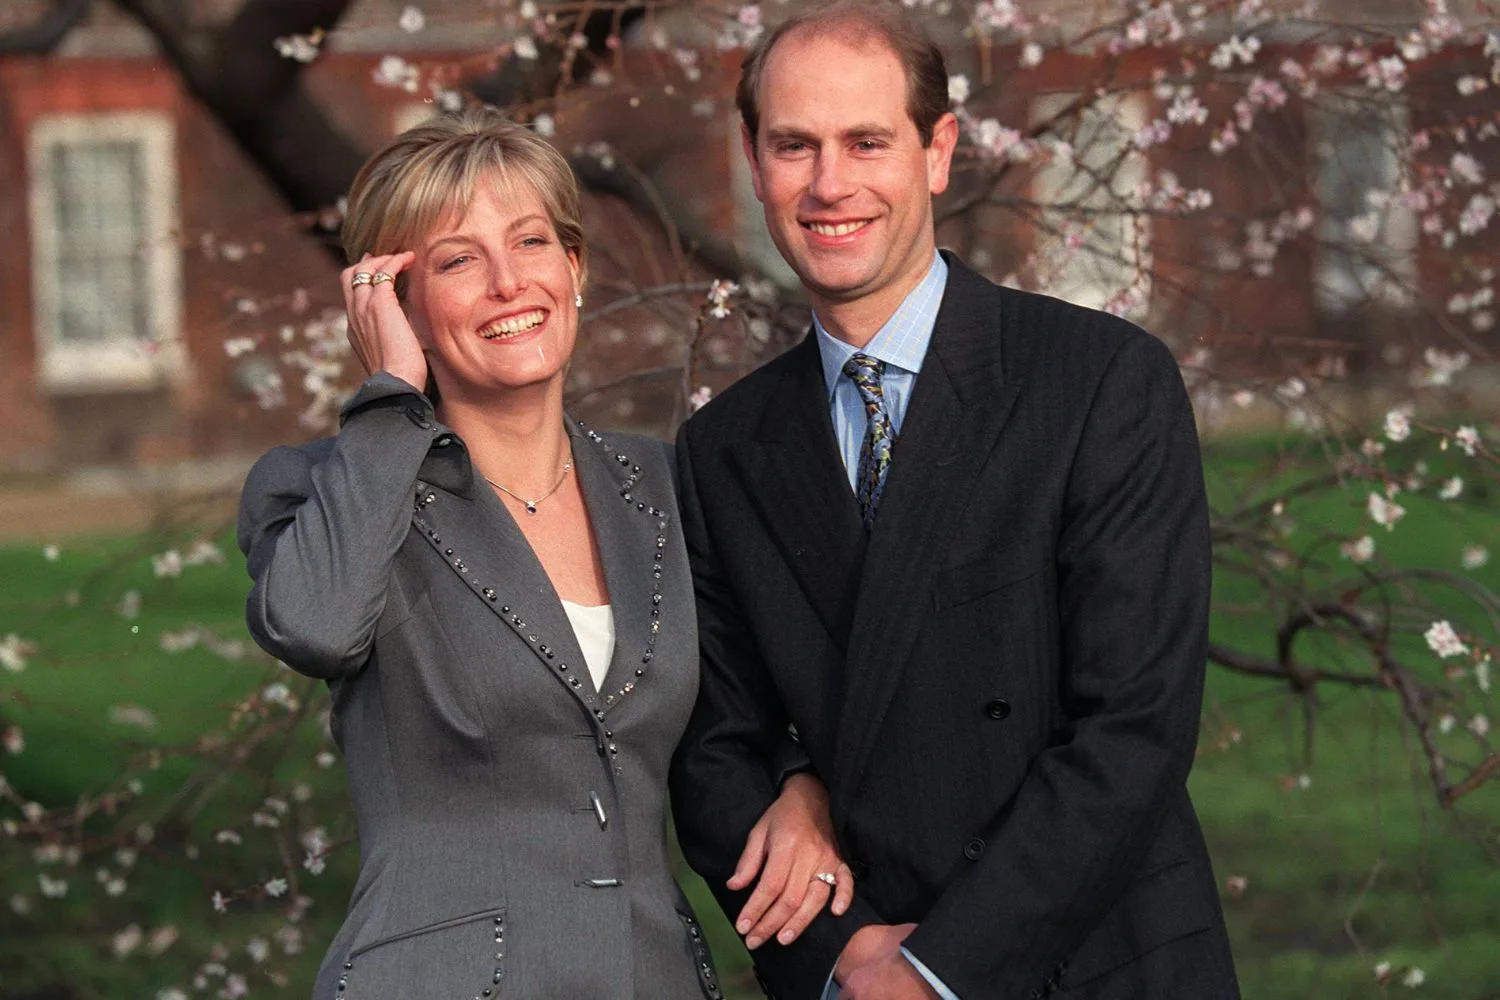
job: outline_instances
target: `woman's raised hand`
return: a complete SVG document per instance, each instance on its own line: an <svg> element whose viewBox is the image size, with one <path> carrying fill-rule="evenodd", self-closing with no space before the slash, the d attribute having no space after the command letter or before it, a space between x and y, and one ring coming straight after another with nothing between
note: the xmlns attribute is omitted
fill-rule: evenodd
<svg viewBox="0 0 1500 1000"><path fill-rule="evenodd" d="M373 256L367 254L356 264L340 273L348 320L347 335L350 345L367 374L383 370L401 378L420 390L425 388L428 371L425 355L395 291L395 278L415 261L415 252L407 251L396 254Z"/></svg>
<svg viewBox="0 0 1500 1000"><path fill-rule="evenodd" d="M781 793L753 827L728 887L737 890L747 888L760 873L759 883L735 920L736 928L752 951L774 935L782 945L793 943L832 896L831 913L842 916L854 899L854 877L837 852L825 787L817 777L806 773L792 775L783 784Z"/></svg>

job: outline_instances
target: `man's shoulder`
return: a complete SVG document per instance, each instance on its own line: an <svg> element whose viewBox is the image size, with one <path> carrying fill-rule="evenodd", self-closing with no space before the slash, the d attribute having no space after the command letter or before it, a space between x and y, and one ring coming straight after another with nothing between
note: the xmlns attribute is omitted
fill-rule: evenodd
<svg viewBox="0 0 1500 1000"><path fill-rule="evenodd" d="M742 437L754 432L767 405L784 378L809 362L805 354L808 344L800 343L754 369L717 393L686 422L685 426L691 435L717 438Z"/></svg>
<svg viewBox="0 0 1500 1000"><path fill-rule="evenodd" d="M997 333L1007 372L1027 371L1037 376L1065 377L1071 373L1096 369L1123 351L1130 354L1170 358L1170 352L1161 340L1127 318L1045 294L997 284L955 261L950 264L950 285L954 305L972 316L976 309Z"/></svg>

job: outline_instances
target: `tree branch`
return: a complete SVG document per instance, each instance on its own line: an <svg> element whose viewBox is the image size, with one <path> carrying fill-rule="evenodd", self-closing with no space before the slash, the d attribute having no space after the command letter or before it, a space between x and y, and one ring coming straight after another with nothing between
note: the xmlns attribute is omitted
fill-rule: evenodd
<svg viewBox="0 0 1500 1000"><path fill-rule="evenodd" d="M0 55L49 54L59 46L69 32L85 20L92 5L92 0L53 0L45 14L34 23L5 33L0 33Z"/></svg>

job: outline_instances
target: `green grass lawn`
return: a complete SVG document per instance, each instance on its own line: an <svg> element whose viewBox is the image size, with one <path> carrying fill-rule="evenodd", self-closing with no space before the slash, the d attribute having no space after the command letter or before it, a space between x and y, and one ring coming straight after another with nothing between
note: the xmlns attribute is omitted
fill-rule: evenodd
<svg viewBox="0 0 1500 1000"><path fill-rule="evenodd" d="M152 761L148 750L190 745L204 733L225 731L235 704L268 683L289 680L256 654L234 661L202 648L164 653L160 635L192 624L229 639L244 639L240 610L248 582L230 544L224 564L187 567L179 579L155 579L149 555L167 545L115 540L67 543L53 562L37 547L0 550L0 636L14 632L39 646L25 671L0 674L0 718L24 727L26 750L0 759L0 770L22 798L64 809L128 771L142 782L142 796L80 826L83 841L150 824L153 835L128 869L109 851L90 852L75 869L63 861L38 867L30 848L0 836L0 903L19 892L31 901L26 916L0 905L0 998L153 997L163 986L183 986L217 941L226 946L230 970L249 969L252 937L282 956L285 900L238 900L221 916L208 903L213 891L258 884L277 872L283 852L300 861L295 829L316 822L335 840L349 833L339 768L323 770L313 760L325 744L316 718L236 762L216 751ZM1254 1000L1369 998L1409 992L1375 985L1376 963L1421 967L1426 981L1410 995L1470 1000L1500 995L1500 785L1485 786L1451 809L1438 809L1393 699L1386 693L1327 688L1319 698L1312 759L1305 756L1302 704L1276 684L1210 667L1202 746L1191 784L1223 885L1232 875L1245 879L1244 890L1223 893L1245 996ZM1455 569L1465 544L1496 544L1500 521L1486 497L1472 489L1460 506L1403 494L1411 514L1393 533L1377 532L1381 557ZM253 995L303 995L324 944L339 920L352 876L353 850L342 849L322 875L300 874L314 901L300 925L302 953L276 963L292 980L285 990L266 989L252 974ZM1275 608L1254 587L1225 573L1215 584L1222 602L1255 608L1218 614L1214 639L1263 654L1273 647ZM1349 488L1286 510L1297 525L1284 542L1299 552L1323 532L1346 534L1361 522L1368 487ZM708 927L722 971L741 997L755 996L744 959L725 923ZM1236 474L1255 471L1270 453L1264 445L1209 448L1210 468ZM1299 653L1353 671L1369 668L1356 649L1310 640ZM246 822L268 793L285 800L286 814L275 829ZM148 940L123 959L111 954L116 933L134 923ZM1293 455L1256 481L1286 486L1307 466ZM71 883L62 900L39 893L38 871ZM181 936L157 955L149 954L149 934L167 925ZM148 711L157 724L149 730L119 719L119 705ZM1238 495L1227 474L1209 476L1216 503ZM96 870L129 875L123 894L110 896ZM128 589L140 592L140 614L129 620L116 609ZM1474 758L1461 732L1443 738L1457 761ZM1471 575L1500 590L1500 567L1488 566ZM714 909L700 883L688 888L706 918ZM291 679L292 694L317 699L316 688ZM216 833L232 827L245 843L219 844ZM1402 644L1403 655L1430 657L1419 641ZM196 808L184 817L180 791L186 787ZM15 805L0 803L0 819L18 819ZM1241 738L1221 745L1218 737L1232 727ZM1349 572L1335 561L1326 576Z"/></svg>

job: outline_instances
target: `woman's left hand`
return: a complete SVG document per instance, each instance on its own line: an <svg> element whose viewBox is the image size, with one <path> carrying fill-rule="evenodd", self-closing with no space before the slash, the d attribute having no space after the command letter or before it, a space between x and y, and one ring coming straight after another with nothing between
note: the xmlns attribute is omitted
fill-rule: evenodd
<svg viewBox="0 0 1500 1000"><path fill-rule="evenodd" d="M832 896L831 913L841 916L853 902L854 876L837 852L825 786L811 774L794 774L783 783L781 793L753 827L727 887L737 890L746 888L760 875L757 886L735 921L736 928L752 951L774 935L782 945L793 943ZM835 874L836 884L832 887L818 877L819 873Z"/></svg>

